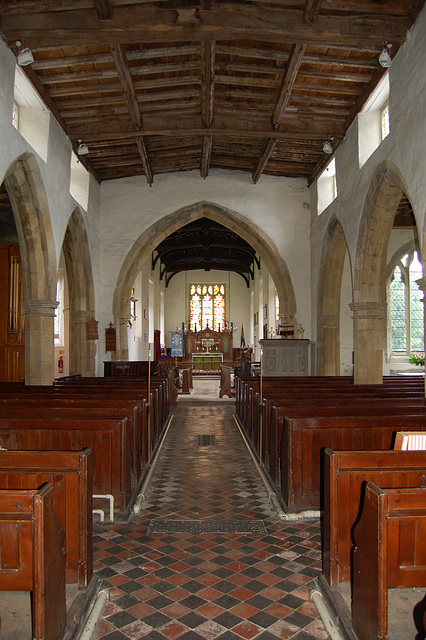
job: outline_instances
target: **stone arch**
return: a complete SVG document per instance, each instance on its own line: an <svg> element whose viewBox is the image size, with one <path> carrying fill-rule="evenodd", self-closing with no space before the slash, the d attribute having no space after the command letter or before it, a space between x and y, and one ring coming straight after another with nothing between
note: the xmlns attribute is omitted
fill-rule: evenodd
<svg viewBox="0 0 426 640"><path fill-rule="evenodd" d="M40 170L33 155L26 152L10 165L4 179L4 184L11 202L19 239L23 278L23 298L22 303L25 313L25 381L27 385L44 384L52 384L54 377L54 358L53 319L57 305L56 298L56 261L54 240L49 209Z"/></svg>
<svg viewBox="0 0 426 640"><path fill-rule="evenodd" d="M342 281L347 245L346 239L341 222L334 216L327 229L323 247L319 272L317 314L317 375L340 375L340 310Z"/></svg>
<svg viewBox="0 0 426 640"><path fill-rule="evenodd" d="M182 208L164 217L152 225L140 235L133 245L125 259L118 277L113 298L113 312L117 330L117 350L115 354L117 359L127 359L128 355L127 340L127 321L129 317L128 301L131 294L131 288L142 263L162 240L183 226L197 219L204 217L209 218L230 229L247 241L261 257L275 282L280 301L280 322L294 325L296 312L296 299L289 271L275 244L263 230L245 216L237 212L210 202L201 201Z"/></svg>
<svg viewBox="0 0 426 640"><path fill-rule="evenodd" d="M385 344L387 309L386 296L386 271L387 249L395 215L402 195L408 195L408 188L399 169L391 161L387 160L377 167L366 198L362 215L357 246L354 276L354 301L351 306L354 320L354 379L356 384L381 384L383 380L383 355Z"/></svg>
<svg viewBox="0 0 426 640"><path fill-rule="evenodd" d="M80 373L85 376L93 376L95 369L95 342L88 339L88 323L95 314L94 306L94 291L93 274L87 234L85 224L78 206L73 212L69 220L62 247L67 274L69 295L69 374Z"/></svg>

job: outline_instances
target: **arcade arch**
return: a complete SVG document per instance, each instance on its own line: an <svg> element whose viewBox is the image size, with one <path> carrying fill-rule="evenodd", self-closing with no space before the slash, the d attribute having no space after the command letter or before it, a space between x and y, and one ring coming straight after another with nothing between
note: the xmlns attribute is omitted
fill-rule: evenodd
<svg viewBox="0 0 426 640"><path fill-rule="evenodd" d="M356 256L354 275L354 300L351 306L354 324L354 379L356 384L381 384L383 380L383 356L385 344L387 313L386 290L386 274L387 250L396 212L402 196L408 193L407 186L398 168L388 160L377 167L366 198L361 220Z"/></svg>
<svg viewBox="0 0 426 640"><path fill-rule="evenodd" d="M169 235L189 223L202 217L207 217L234 231L251 245L262 258L276 286L280 301L280 324L295 324L296 308L296 300L293 286L288 268L271 238L259 227L246 217L237 212L210 202L201 201L190 205L168 215L152 225L140 235L133 245L125 259L118 277L113 298L113 313L117 331L117 349L114 357L119 360L128 360L127 327L127 322L129 318L129 307L128 303L131 293L132 286L144 260L148 257L158 244Z"/></svg>
<svg viewBox="0 0 426 640"><path fill-rule="evenodd" d="M84 376L93 376L95 369L95 341L89 340L88 331L88 323L95 314L94 287L89 245L84 221L79 208L76 208L70 218L65 234L62 248L67 276L69 307L69 329L68 344L69 374L80 373Z"/></svg>
<svg viewBox="0 0 426 640"><path fill-rule="evenodd" d="M11 164L3 180L11 203L17 229L21 256L23 285L23 296L22 305L25 311L25 381L27 385L51 384L53 380L54 345L53 340L53 320L57 304L56 299L56 261L50 213L39 167L34 157L29 153L25 153Z"/></svg>
<svg viewBox="0 0 426 640"><path fill-rule="evenodd" d="M324 242L319 273L317 311L317 375L325 375L336 376L340 375L340 314L342 282L347 246L346 240L342 225L337 218L333 218L328 227Z"/></svg>

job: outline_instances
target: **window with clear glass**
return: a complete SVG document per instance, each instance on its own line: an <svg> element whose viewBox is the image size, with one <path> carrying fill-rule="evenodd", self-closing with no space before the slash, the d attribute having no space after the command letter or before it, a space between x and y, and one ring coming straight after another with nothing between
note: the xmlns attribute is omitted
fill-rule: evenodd
<svg viewBox="0 0 426 640"><path fill-rule="evenodd" d="M209 328L217 331L224 330L225 326L225 284L190 284L190 327L192 331L197 331Z"/></svg>
<svg viewBox="0 0 426 640"><path fill-rule="evenodd" d="M59 303L54 317L54 339L56 345L62 345L64 342L64 298L65 294L64 289L65 284L64 279L64 271L61 267L58 270L57 289L56 298Z"/></svg>
<svg viewBox="0 0 426 640"><path fill-rule="evenodd" d="M423 294L416 283L422 276L422 266L418 259L417 251L412 254L407 254L399 261L394 270L391 278L390 291L391 302L390 306L391 312L392 347L392 351L410 355L424 351L424 313Z"/></svg>
<svg viewBox="0 0 426 640"><path fill-rule="evenodd" d="M381 111L381 124L382 140L388 136L390 132L390 126L389 107L389 103L386 103Z"/></svg>
<svg viewBox="0 0 426 640"><path fill-rule="evenodd" d="M13 102L12 119L12 123L15 129L19 130L19 106L16 101Z"/></svg>

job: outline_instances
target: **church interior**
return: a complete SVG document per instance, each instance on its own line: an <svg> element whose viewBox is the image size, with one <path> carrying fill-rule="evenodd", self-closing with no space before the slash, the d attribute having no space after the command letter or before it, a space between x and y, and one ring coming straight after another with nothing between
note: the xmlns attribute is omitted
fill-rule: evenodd
<svg viewBox="0 0 426 640"><path fill-rule="evenodd" d="M0 4L0 494L0 640L286 640L421 640L426 638L426 561L423 542L426 525L424 238L426 206L426 9L422 0L235 0L3 0Z"/></svg>

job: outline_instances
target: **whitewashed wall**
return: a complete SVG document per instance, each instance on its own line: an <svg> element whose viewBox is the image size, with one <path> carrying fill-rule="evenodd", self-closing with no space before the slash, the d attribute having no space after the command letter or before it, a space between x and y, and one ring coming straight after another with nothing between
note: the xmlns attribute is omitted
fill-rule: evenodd
<svg viewBox="0 0 426 640"><path fill-rule="evenodd" d="M123 262L137 238L152 225L167 215L198 202L209 202L237 212L268 234L276 245L288 267L295 291L298 322L304 324L308 334L310 325L309 240L309 192L305 179L285 179L263 176L255 186L252 182L250 174L213 170L205 181L197 171L155 176L154 186L149 187L144 177L133 178L103 182L101 189L101 226L100 230L102 287L102 317L105 323L111 319L112 299L118 275ZM180 278L175 275L166 294L166 318L169 318L170 308L174 309L172 316L182 318L180 322L184 321L183 294L173 293ZM175 328L177 324L171 319L172 329L166 326L166 333ZM231 318L238 325L238 318ZM177 298L172 304L173 294Z"/></svg>
<svg viewBox="0 0 426 640"><path fill-rule="evenodd" d="M424 233L424 220L426 209L426 155L425 151L426 129L426 36L426 10L424 8L410 34L408 40L395 57L390 70L390 133L360 169L358 159L358 120L354 121L336 154L336 170L338 190L338 197L321 215L317 216L317 186L315 182L311 187L311 245L310 249L312 274L311 281L312 313L311 324L312 335L316 336L316 309L318 273L324 236L333 214L338 217L345 233L353 269L358 238L359 226L367 194L377 167L386 160L390 160L401 173L406 185L406 193L412 204L422 246ZM352 366L347 349L345 361L341 363L342 372ZM346 310L341 310L347 318L345 332L352 322ZM342 298L342 305L349 304L353 300L347 295L346 303Z"/></svg>

